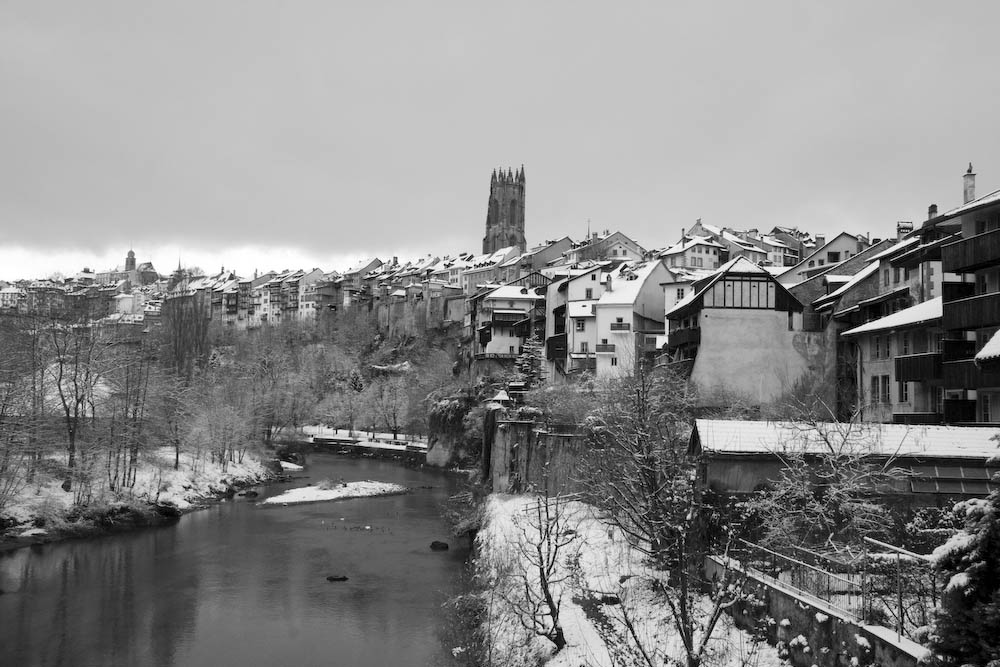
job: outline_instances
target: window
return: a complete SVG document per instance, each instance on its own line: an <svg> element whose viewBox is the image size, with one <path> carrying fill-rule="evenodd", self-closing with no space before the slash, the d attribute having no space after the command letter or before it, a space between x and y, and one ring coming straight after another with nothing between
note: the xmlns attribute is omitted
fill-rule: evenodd
<svg viewBox="0 0 1000 667"><path fill-rule="evenodd" d="M829 251L827 254L827 261L830 263L836 263L840 261L840 252Z"/></svg>
<svg viewBox="0 0 1000 667"><path fill-rule="evenodd" d="M618 362L617 357L612 357L611 360L611 366L613 366L613 367L618 365Z"/></svg>
<svg viewBox="0 0 1000 667"><path fill-rule="evenodd" d="M875 336L870 339L870 346L869 355L870 359L878 359L880 354L881 346L881 336Z"/></svg>
<svg viewBox="0 0 1000 667"><path fill-rule="evenodd" d="M882 356L883 359L888 359L891 355L890 348L891 336L887 335L883 338L884 342L884 353Z"/></svg>
<svg viewBox="0 0 1000 667"><path fill-rule="evenodd" d="M794 331L794 314L791 310L787 314L787 326L789 331Z"/></svg>
<svg viewBox="0 0 1000 667"><path fill-rule="evenodd" d="M879 380L878 376L872 376L871 381L870 400L872 404L876 404L878 402Z"/></svg>
<svg viewBox="0 0 1000 667"><path fill-rule="evenodd" d="M606 338L602 338L601 340L601 344L604 345L608 344L608 339Z"/></svg>
<svg viewBox="0 0 1000 667"><path fill-rule="evenodd" d="M981 398L981 422L991 422L991 395L984 393Z"/></svg>
<svg viewBox="0 0 1000 667"><path fill-rule="evenodd" d="M703 265L703 259L699 257L694 257L696 258L692 258L692 266L698 267L702 267Z"/></svg>
<svg viewBox="0 0 1000 667"><path fill-rule="evenodd" d="M585 331L585 319L575 319L575 331L580 332Z"/></svg>
<svg viewBox="0 0 1000 667"><path fill-rule="evenodd" d="M898 382L898 399L900 403L909 403L909 393L908 389L909 383L907 382Z"/></svg>
<svg viewBox="0 0 1000 667"><path fill-rule="evenodd" d="M591 281L596 281L597 277L596 273L591 273Z"/></svg>
<svg viewBox="0 0 1000 667"><path fill-rule="evenodd" d="M880 403L884 404L888 404L890 402L889 393L889 375L882 375L880 385Z"/></svg>
<svg viewBox="0 0 1000 667"><path fill-rule="evenodd" d="M583 353L588 353L589 351L589 343L586 341L582 341L580 344L580 352Z"/></svg>
<svg viewBox="0 0 1000 667"><path fill-rule="evenodd" d="M509 346L509 352L513 354L514 352L515 354L515 347L513 346Z"/></svg>
<svg viewBox="0 0 1000 667"><path fill-rule="evenodd" d="M684 297L685 289L683 288L677 288L676 293L676 298L678 301L683 299Z"/></svg>
<svg viewBox="0 0 1000 667"><path fill-rule="evenodd" d="M893 269L893 282L895 283L899 283L900 281L901 272L899 268L897 267Z"/></svg>
<svg viewBox="0 0 1000 667"><path fill-rule="evenodd" d="M937 414L944 414L944 399L945 397L944 388L939 386L936 391L936 398Z"/></svg>
<svg viewBox="0 0 1000 667"><path fill-rule="evenodd" d="M904 268L903 271L903 280L908 282L909 278L909 268Z"/></svg>
<svg viewBox="0 0 1000 667"><path fill-rule="evenodd" d="M901 348L900 355L906 355L910 353L910 336L909 332L903 332L901 335Z"/></svg>
<svg viewBox="0 0 1000 667"><path fill-rule="evenodd" d="M616 323L623 323L623 318L621 317L616 317Z"/></svg>
<svg viewBox="0 0 1000 667"><path fill-rule="evenodd" d="M890 274L889 269L885 269L883 272L883 282L884 286L889 286L890 282Z"/></svg>
<svg viewBox="0 0 1000 667"><path fill-rule="evenodd" d="M612 249L611 255L613 256L617 256L618 252L617 249Z"/></svg>
<svg viewBox="0 0 1000 667"><path fill-rule="evenodd" d="M593 297L593 289L591 288L586 288L585 291L585 299L592 299Z"/></svg>
<svg viewBox="0 0 1000 667"><path fill-rule="evenodd" d="M808 263L808 267L811 268L815 266L815 262L812 260L811 259Z"/></svg>

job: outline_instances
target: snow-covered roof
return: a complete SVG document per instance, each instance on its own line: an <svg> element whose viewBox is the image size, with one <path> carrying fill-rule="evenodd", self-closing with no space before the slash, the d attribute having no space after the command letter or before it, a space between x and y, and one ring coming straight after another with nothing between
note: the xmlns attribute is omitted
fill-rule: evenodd
<svg viewBox="0 0 1000 667"><path fill-rule="evenodd" d="M957 207L943 214L941 217L953 217L961 214L967 211L991 204L1000 202L1000 190L995 191Z"/></svg>
<svg viewBox="0 0 1000 667"><path fill-rule="evenodd" d="M961 427L867 423L821 423L813 425L791 422L722 420L697 419L696 426L698 443L702 452L741 454L782 453L829 453L827 440L844 449L844 453L893 456L948 457L991 457L1000 454L1000 446L993 439L997 431L995 427Z"/></svg>
<svg viewBox="0 0 1000 667"><path fill-rule="evenodd" d="M567 303L567 316L573 318L595 317L594 306L597 302L596 300L586 300L584 301L575 301Z"/></svg>
<svg viewBox="0 0 1000 667"><path fill-rule="evenodd" d="M975 356L975 362L982 362L992 360L1000 357L1000 331L993 333L990 339Z"/></svg>
<svg viewBox="0 0 1000 667"><path fill-rule="evenodd" d="M662 265L661 261L656 260L637 264L624 264L617 270L607 274L610 278L610 289L605 289L598 300L600 305L629 305L634 304L647 280L657 267Z"/></svg>
<svg viewBox="0 0 1000 667"><path fill-rule="evenodd" d="M849 336L908 327L942 318L942 297L936 298L920 303L887 316L843 332L840 336Z"/></svg>
<svg viewBox="0 0 1000 667"><path fill-rule="evenodd" d="M821 296L814 301L814 305L821 302L830 301L840 297L860 282L877 271L879 266L878 262L871 262L844 284L829 294Z"/></svg>
<svg viewBox="0 0 1000 667"><path fill-rule="evenodd" d="M920 242L920 236L913 236L895 244L884 250L869 258L870 261L876 261L890 255L896 254L902 250Z"/></svg>
<svg viewBox="0 0 1000 667"><path fill-rule="evenodd" d="M504 285L498 287L485 296L485 299L498 300L506 300L529 299L533 300L544 299L544 295L537 294L533 288L514 285Z"/></svg>
<svg viewBox="0 0 1000 667"><path fill-rule="evenodd" d="M699 245L708 246L719 248L725 247L714 241L709 237L695 236L685 239L672 246L662 253L664 255L674 254L685 251L691 248Z"/></svg>

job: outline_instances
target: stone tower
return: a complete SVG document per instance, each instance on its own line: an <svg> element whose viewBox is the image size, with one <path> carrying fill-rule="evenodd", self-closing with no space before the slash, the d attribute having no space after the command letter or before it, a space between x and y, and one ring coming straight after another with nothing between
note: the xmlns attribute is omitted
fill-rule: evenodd
<svg viewBox="0 0 1000 667"><path fill-rule="evenodd" d="M136 268L136 262L135 255L134 251L130 249L127 254L125 264L125 271L134 271Z"/></svg>
<svg viewBox="0 0 1000 667"><path fill-rule="evenodd" d="M509 168L505 175L501 168L499 175L495 169L492 174L485 235L483 242L483 254L490 254L504 247L516 246L522 254L526 248L524 231L525 213L525 177L523 164L518 173L513 173Z"/></svg>

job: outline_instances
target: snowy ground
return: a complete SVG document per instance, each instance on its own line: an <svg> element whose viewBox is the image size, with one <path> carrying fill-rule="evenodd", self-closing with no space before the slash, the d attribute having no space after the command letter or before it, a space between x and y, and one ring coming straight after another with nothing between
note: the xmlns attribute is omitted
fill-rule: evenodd
<svg viewBox="0 0 1000 667"><path fill-rule="evenodd" d="M268 498L259 504L274 504L285 505L293 503L304 503L399 494L407 492L407 487L396 484L376 481L358 481L332 485L328 489L325 484L291 489L280 495Z"/></svg>
<svg viewBox="0 0 1000 667"><path fill-rule="evenodd" d="M524 615L513 610L525 601L524 589L538 589L537 567L530 561L538 551L538 497L492 495L487 502L485 523L477 538L479 573L486 575L489 618L486 630L494 663L514 667L543 664L553 667L610 667L644 664L638 645L654 658L654 664L669 664L668 657L683 661L679 637L671 621L668 609L652 588L653 572L644 564L642 555L632 549L620 532L601 523L590 506L570 500L563 505L564 519L555 531L569 542L558 551L555 593L561 597L560 618L568 645L553 656L553 643L534 635L523 627ZM723 616L711 641L705 665L775 667L783 664L773 646L755 640L734 626L728 616ZM626 616L634 626L634 639L626 628Z"/></svg>
<svg viewBox="0 0 1000 667"><path fill-rule="evenodd" d="M119 494L114 494L101 485L95 484L90 506L126 502L171 504L182 510L188 509L202 501L216 496L234 485L245 485L265 481L270 475L261 463L247 455L242 462L228 462L225 471L220 463L210 461L207 455L181 454L179 469L173 470L174 452L169 447L142 454L133 487ZM30 525L36 518L44 517L47 525L58 525L58 520L71 509L74 501L74 493L61 489L62 478L40 474L33 483L26 486L8 502L2 513L20 525L13 528L11 534L24 537L44 534L44 529L31 529Z"/></svg>

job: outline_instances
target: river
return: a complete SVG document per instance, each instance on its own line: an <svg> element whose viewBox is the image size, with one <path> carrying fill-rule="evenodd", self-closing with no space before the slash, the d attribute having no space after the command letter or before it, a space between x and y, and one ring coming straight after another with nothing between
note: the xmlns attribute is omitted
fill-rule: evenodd
<svg viewBox="0 0 1000 667"><path fill-rule="evenodd" d="M261 497L251 500L237 498L182 517L177 524L88 540L68 541L0 555L0 665L135 666L244 665L445 666L451 664L450 647L442 639L442 601L462 590L463 563L468 554L467 545L449 537L439 504L455 490L456 480L434 470L410 470L392 462L311 454L305 480L262 488ZM265 497L327 477L349 481L370 479L403 484L414 489L408 495L284 506L258 506ZM432 540L446 540L453 548L441 553L428 549ZM347 582L327 582L327 575L347 575Z"/></svg>

